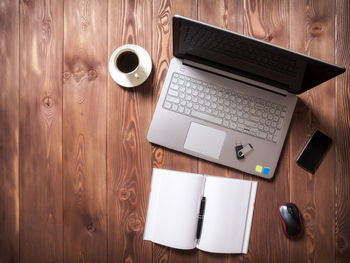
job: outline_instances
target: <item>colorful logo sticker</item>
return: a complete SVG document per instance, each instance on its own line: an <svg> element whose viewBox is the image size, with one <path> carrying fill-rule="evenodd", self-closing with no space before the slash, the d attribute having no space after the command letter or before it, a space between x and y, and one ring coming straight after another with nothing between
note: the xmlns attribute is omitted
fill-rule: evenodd
<svg viewBox="0 0 350 263"><path fill-rule="evenodd" d="M264 175L268 175L270 171L270 168L266 167L264 167L262 173Z"/></svg>
<svg viewBox="0 0 350 263"><path fill-rule="evenodd" d="M259 173L261 173L263 171L263 167L259 165L256 165L255 171Z"/></svg>
<svg viewBox="0 0 350 263"><path fill-rule="evenodd" d="M270 171L270 168L268 167L264 167L260 165L256 165L255 170L257 173L262 173L264 175L268 175Z"/></svg>

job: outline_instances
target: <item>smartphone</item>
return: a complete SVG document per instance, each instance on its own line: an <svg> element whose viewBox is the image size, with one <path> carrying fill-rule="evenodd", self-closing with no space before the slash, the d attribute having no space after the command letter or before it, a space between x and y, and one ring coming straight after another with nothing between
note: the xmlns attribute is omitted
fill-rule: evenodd
<svg viewBox="0 0 350 263"><path fill-rule="evenodd" d="M314 173L331 144L332 143L332 139L328 137L328 136L317 130L316 130L308 141L299 155L296 162L302 167L308 171L312 173Z"/></svg>

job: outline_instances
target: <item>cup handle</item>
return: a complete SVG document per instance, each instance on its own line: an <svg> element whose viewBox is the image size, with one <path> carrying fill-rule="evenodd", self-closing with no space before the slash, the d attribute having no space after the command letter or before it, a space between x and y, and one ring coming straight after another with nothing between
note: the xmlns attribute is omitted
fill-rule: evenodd
<svg viewBox="0 0 350 263"><path fill-rule="evenodd" d="M137 72L136 74L135 72L134 77L138 79L139 78L139 74Z"/></svg>

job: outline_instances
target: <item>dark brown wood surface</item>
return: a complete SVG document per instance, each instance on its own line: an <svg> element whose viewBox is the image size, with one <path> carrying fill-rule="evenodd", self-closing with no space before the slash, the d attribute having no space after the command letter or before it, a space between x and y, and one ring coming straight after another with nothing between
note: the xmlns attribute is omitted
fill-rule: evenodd
<svg viewBox="0 0 350 263"><path fill-rule="evenodd" d="M346 0L293 1L281 0L220 1L202 0L134 0L68 0L62 1L0 0L0 249L0 262L255 262L350 262L350 69L350 3ZM346 67L348 72L309 91L300 95L274 179L268 181L148 143L146 135L172 55L172 14L179 14L263 40ZM219 255L196 250L186 251L173 249L143 241L143 236L152 167L157 167L259 181L248 254L244 255ZM126 89L118 86L109 76L107 64L112 51L123 44L137 44L145 48L152 57L153 70L150 78L137 89ZM296 165L295 159L314 129L319 129L333 137L333 144L316 173L312 175ZM301 211L305 228L303 237L297 240L289 240L284 236L277 212L278 205L289 201L295 202Z"/></svg>

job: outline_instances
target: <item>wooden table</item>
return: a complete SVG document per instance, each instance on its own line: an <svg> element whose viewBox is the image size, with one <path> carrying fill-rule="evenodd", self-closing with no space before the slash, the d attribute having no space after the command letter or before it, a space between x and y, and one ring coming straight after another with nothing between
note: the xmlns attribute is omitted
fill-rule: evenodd
<svg viewBox="0 0 350 263"><path fill-rule="evenodd" d="M346 0L247 1L173 0L134 1L102 0L60 1L0 0L0 50L1 54L0 99L0 262L230 262L350 262L350 128L349 72L301 95L299 99L274 180L268 181L150 144L145 138L152 116L172 55L172 15L176 13L187 16L304 53L350 68L350 2ZM248 255L220 255L196 251L180 251L142 241L152 168L157 167L259 181ZM126 43L140 44L151 54L154 69L151 78L137 89L124 89L115 84L108 74L107 62L114 49ZM320 129L333 138L333 145L315 175L309 174L295 164L295 160L307 139L315 129ZM278 205L290 201L295 202L302 212L306 232L300 240L292 241L284 237L277 213Z"/></svg>

